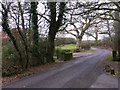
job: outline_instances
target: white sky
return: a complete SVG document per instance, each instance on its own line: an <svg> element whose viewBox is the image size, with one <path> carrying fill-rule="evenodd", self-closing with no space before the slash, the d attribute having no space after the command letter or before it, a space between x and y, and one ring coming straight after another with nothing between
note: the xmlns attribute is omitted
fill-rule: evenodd
<svg viewBox="0 0 120 90"><path fill-rule="evenodd" d="M38 11L39 13L43 13L44 12L44 6L41 3L38 4ZM100 2L108 2L108 1L119 1L119 0L100 0ZM66 37L74 37L72 35L69 34L65 35ZM95 1L95 0L78 0L78 1L84 1L85 2L85 1ZM0 31L2 31L1 22L2 20L0 19ZM87 40L87 36L86 35L83 37L83 40ZM103 38L103 35L99 35L99 39L102 39ZM90 40L94 40L94 38L91 37L89 37ZM38 0L38 1L46 1L46 0ZM1 13L0 13L0 18L1 18L2 15L1 15ZM67 0L67 1L73 1L73 0ZM1 10L1 5L0 5L0 10ZM7 0L7 1L11 1L11 0ZM24 0L21 1L24 1ZM1 1L1 0L0 0ZM13 0L14 1L14 0ZM26 0L27 1L27 0ZM74 1L75 1L75 0ZM72 28L72 27L71 27Z"/></svg>
<svg viewBox="0 0 120 90"><path fill-rule="evenodd" d="M2 14L0 13L0 31L2 31L2 29L1 24L2 20L1 17L2 19ZM0 12L2 10L1 4L0 6Z"/></svg>

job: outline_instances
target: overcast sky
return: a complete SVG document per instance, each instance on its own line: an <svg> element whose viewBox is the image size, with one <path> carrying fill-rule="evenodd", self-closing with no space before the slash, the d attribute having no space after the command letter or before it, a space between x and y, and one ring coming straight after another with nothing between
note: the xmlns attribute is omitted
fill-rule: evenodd
<svg viewBox="0 0 120 90"><path fill-rule="evenodd" d="M37 10L39 13L43 13L44 12L44 6L40 3L38 4L38 9ZM108 1L119 1L119 0L100 0L100 2L108 2ZM1 22L2 20L1 20L1 13L0 13L0 31L2 31ZM97 0L78 0L78 1L83 1L84 3L85 1L90 1L92 2ZM102 35L99 35L99 39L104 38L105 36ZM74 37L72 35L65 35L66 37ZM83 37L84 40L87 40L87 36L86 35ZM93 40L95 38L89 37L89 39ZM47 0L38 0L38 1L47 1ZM7 0L7 1L14 1L14 0ZM0 5L0 10L1 10L1 5ZM24 1L24 0L20 0L20 1ZM70 1L70 0L67 0L67 1ZM73 0L71 0L72 2ZM50 0L53 1L53 0ZM76 1L74 0L74 1ZM1 0L0 0L1 1ZM5 1L5 0L4 1ZM27 1L27 0L26 0ZM29 0L28 0L29 1ZM34 1L34 0L33 0Z"/></svg>

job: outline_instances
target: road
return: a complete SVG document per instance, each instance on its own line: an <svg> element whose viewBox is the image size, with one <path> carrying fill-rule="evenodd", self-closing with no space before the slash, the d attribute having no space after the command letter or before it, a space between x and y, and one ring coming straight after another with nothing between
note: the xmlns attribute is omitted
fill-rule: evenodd
<svg viewBox="0 0 120 90"><path fill-rule="evenodd" d="M98 78L103 72L103 65L102 63L103 57L109 53L111 52L109 51L104 49L100 49L96 48L95 50L96 50L93 54L83 57L81 57L66 63L50 69L46 71L29 76L8 84L3 86L3 88L87 88L91 87L91 86Z"/></svg>

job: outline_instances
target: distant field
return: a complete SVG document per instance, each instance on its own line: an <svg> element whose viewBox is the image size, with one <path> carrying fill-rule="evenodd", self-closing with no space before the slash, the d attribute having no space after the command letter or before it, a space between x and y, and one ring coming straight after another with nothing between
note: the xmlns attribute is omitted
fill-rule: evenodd
<svg viewBox="0 0 120 90"><path fill-rule="evenodd" d="M76 47L76 45L74 44L68 44L66 45L62 45L54 47L57 49L68 50L69 50L73 51Z"/></svg>
<svg viewBox="0 0 120 90"><path fill-rule="evenodd" d="M66 44L68 45L64 45L56 46L55 49L68 50L74 51L76 48L76 44ZM96 51L91 49L89 50L80 50L80 52L92 52Z"/></svg>

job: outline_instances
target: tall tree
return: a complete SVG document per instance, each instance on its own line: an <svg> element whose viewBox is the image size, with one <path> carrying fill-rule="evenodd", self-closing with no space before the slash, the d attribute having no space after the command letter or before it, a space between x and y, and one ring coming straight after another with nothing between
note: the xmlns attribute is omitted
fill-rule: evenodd
<svg viewBox="0 0 120 90"><path fill-rule="evenodd" d="M47 62L54 62L54 59L53 58L55 46L54 41L56 34L58 31L62 23L64 13L65 9L65 7L66 3L64 2L60 2L59 8L58 17L57 16L56 7L57 9L57 2L48 2L48 4L50 11L50 20L49 24L50 22L49 27L48 37L47 52Z"/></svg>
<svg viewBox="0 0 120 90"><path fill-rule="evenodd" d="M18 1L18 8L19 8L19 12L20 12L21 20L22 21L22 28L24 32L25 32L23 36L20 30L20 31L19 24L17 25L17 29L18 29L19 34L21 37L23 41L24 47L25 47L25 54L26 54L26 64L25 64L25 68L27 68L28 67L28 63L29 63L29 52L28 52L27 38L25 38L26 37L26 32L25 32L25 25L24 25L24 15L23 14L24 14L23 10L22 9L21 3ZM18 18L19 19L19 17ZM20 21L18 20L18 21ZM18 13L19 14L19 13ZM18 23L19 23L19 22Z"/></svg>
<svg viewBox="0 0 120 90"><path fill-rule="evenodd" d="M115 46L118 52L119 58L120 56L120 22L116 21L114 21L114 25L115 33ZM116 10L115 14L115 18L118 19L120 18L120 12L117 12Z"/></svg>
<svg viewBox="0 0 120 90"><path fill-rule="evenodd" d="M38 2L31 2L31 11L30 9L31 13L32 24L33 38L33 54L35 57L39 57L38 46L39 48L39 37L38 26L38 22L37 9Z"/></svg>
<svg viewBox="0 0 120 90"><path fill-rule="evenodd" d="M85 33L91 25L92 23L91 24L92 20L90 19L86 19L86 21L84 22L80 21L82 22L70 22L71 26L72 24L74 28L75 29L71 30L72 29L68 30L66 29L65 31L70 34L74 36L75 36L76 40L76 48L80 48L82 39L84 38L82 37L86 34ZM76 27L78 26L74 24L76 23L80 23L79 27ZM74 32L71 32L72 30ZM67 28L67 27L66 26L66 28Z"/></svg>
<svg viewBox="0 0 120 90"><path fill-rule="evenodd" d="M3 31L6 32L7 34L10 38L17 52L18 52L18 55L19 55L20 59L19 59L19 62L20 62L21 66L23 68L23 60L22 60L22 53L20 51L18 47L18 44L14 36L13 36L13 34L11 33L11 30L10 31L9 24L8 24L8 13L9 13L9 10L12 3L10 2L9 3L6 2L5 4L1 3L3 11L2 11L2 27L3 27ZM7 4L5 5L5 4Z"/></svg>

